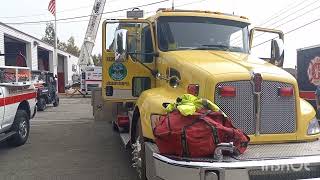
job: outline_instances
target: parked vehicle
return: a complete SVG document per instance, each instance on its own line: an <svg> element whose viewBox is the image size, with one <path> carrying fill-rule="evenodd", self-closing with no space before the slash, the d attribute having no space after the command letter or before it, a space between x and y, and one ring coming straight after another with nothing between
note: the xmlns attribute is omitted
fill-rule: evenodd
<svg viewBox="0 0 320 180"><path fill-rule="evenodd" d="M312 104L314 108L317 108L316 101L316 95L315 93L318 86L320 86L320 46L311 46L313 47L309 47L298 49L297 52L297 80L299 85L300 93L300 97L304 98L305 99ZM318 116L319 118L319 114L318 112Z"/></svg>
<svg viewBox="0 0 320 180"><path fill-rule="evenodd" d="M234 180L279 179L283 180L300 179L307 179L320 177L320 145L319 136L320 130L314 109L309 103L299 97L298 83L294 77L283 69L283 43L284 35L281 31L263 28L254 28L249 31L249 21L246 17L224 14L219 12L161 9L155 15L145 19L139 19L141 12L137 10L137 17L120 20L106 20L103 25L103 70L102 93L103 99L114 106L112 114L118 114L114 124L118 126L121 139L128 148L132 148L133 164L136 168L141 179L156 180L208 180L229 179ZM225 156L220 160L212 157L198 158L175 157L160 154L156 145L153 130L161 114L166 114L163 104L175 102L177 97L186 93L191 93L210 100L216 104L229 116L236 128L248 134L251 140L247 150L242 156ZM271 57L262 59L257 58L250 54L253 44L254 35L257 31L277 35L278 38L271 40ZM302 168L297 172L296 167ZM129 13L134 16L135 11Z"/></svg>
<svg viewBox="0 0 320 180"><path fill-rule="evenodd" d="M47 104L53 104L54 107L57 107L59 104L59 97L56 86L57 88L56 78L53 74L53 73L48 72L36 71L32 71L32 80L35 85L36 85L37 89L37 106L39 111L43 111L47 108Z"/></svg>
<svg viewBox="0 0 320 180"><path fill-rule="evenodd" d="M29 136L30 126L30 121L35 115L37 111L36 102L37 102L36 98L37 94L35 89L31 82L31 76L29 68L19 67L0 67L0 126L0 142L7 140L10 145L17 146L23 145L27 140Z"/></svg>
<svg viewBox="0 0 320 180"><path fill-rule="evenodd" d="M86 66L88 67L83 67L82 71L81 80L81 92L84 96L86 95L90 95L93 88L101 88L102 80L102 67L97 66L93 67Z"/></svg>

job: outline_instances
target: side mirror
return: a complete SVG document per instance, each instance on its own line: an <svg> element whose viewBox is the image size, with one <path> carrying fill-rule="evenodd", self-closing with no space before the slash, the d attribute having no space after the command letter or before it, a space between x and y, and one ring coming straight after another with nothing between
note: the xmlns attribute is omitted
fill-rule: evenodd
<svg viewBox="0 0 320 180"><path fill-rule="evenodd" d="M250 30L250 48L252 53L252 48L256 47L265 43L269 41L271 41L271 56L266 58L261 58L279 67L283 67L284 55L284 34L282 31L278 30L265 28L256 27ZM272 36L274 38L272 38L269 40L259 44L255 46L253 44L254 35L256 31L261 32L263 33L261 34L266 34L266 33ZM276 35L279 37L274 37L275 34Z"/></svg>
<svg viewBox="0 0 320 180"><path fill-rule="evenodd" d="M115 53L115 61L125 61L127 58L127 41L128 31L124 29L120 29L115 32L115 41L114 45Z"/></svg>
<svg viewBox="0 0 320 180"><path fill-rule="evenodd" d="M275 64L277 66L281 67L283 66L284 56L284 43L282 39L273 39L271 42L271 56L270 63Z"/></svg>

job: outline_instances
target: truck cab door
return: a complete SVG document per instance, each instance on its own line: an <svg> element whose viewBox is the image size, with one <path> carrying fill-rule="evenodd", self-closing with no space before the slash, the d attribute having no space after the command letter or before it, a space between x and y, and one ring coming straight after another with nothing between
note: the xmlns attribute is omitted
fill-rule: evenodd
<svg viewBox="0 0 320 180"><path fill-rule="evenodd" d="M105 21L103 24L103 45L102 66L103 64L102 72L103 76L102 81L102 95L105 100L117 102L129 101L133 101L137 99L143 91L151 88L155 86L155 49L154 34L152 24L146 20L132 19L130 20L119 20Z"/></svg>

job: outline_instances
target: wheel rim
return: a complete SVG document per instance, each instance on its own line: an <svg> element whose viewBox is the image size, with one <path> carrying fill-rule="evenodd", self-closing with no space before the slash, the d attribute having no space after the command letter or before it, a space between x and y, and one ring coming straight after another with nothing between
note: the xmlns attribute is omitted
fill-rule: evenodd
<svg viewBox="0 0 320 180"><path fill-rule="evenodd" d="M19 124L19 135L23 138L25 138L27 135L28 131L28 127L26 126L28 126L26 121L25 120L23 121Z"/></svg>

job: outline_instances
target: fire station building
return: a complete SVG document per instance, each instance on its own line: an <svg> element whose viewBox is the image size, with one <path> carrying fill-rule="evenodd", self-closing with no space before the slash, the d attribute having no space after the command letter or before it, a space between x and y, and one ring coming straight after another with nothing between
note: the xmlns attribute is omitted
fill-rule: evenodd
<svg viewBox="0 0 320 180"><path fill-rule="evenodd" d="M59 92L64 92L65 86L67 84L71 84L72 80L72 75L78 71L78 57L72 55L64 51L58 50L58 58L54 60L54 47L43 41L16 29L5 24L0 22L0 54L5 54L4 56L0 56L0 66L17 66L17 54L21 53L26 59L26 65L32 70L48 71L52 72L58 76L58 88Z"/></svg>

